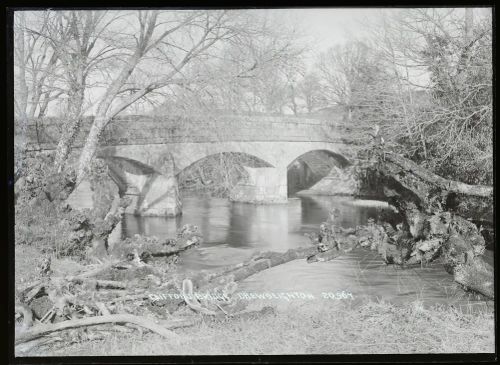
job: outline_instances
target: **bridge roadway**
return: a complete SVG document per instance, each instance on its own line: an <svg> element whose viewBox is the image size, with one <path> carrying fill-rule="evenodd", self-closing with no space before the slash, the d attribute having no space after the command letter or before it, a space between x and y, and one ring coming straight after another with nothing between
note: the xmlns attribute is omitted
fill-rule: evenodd
<svg viewBox="0 0 500 365"><path fill-rule="evenodd" d="M239 183L231 194L231 200L258 203L283 203L287 201L287 169L295 161L313 151L324 151L339 161L340 165L347 165L354 157L360 145L353 137L356 133L342 125L339 119L315 119L290 116L207 115L158 117L136 116L122 117L111 122L103 133L97 157L104 159L110 168L110 173L122 193L132 196L134 201L128 208L129 213L144 215L174 216L181 213L181 204L177 184L177 175L190 165L206 157L223 152L235 152L251 155L267 163L267 168L245 167L250 178ZM30 123L27 130L27 141L29 150L54 150L64 125L54 119L48 119L41 123ZM93 118L85 118L74 144L75 149L82 148Z"/></svg>

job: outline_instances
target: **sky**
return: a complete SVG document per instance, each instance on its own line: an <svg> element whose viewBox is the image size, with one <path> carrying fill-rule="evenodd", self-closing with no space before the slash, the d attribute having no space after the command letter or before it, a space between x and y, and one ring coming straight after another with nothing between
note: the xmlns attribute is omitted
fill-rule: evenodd
<svg viewBox="0 0 500 365"><path fill-rule="evenodd" d="M344 42L350 38L358 36L364 32L364 24L375 19L381 19L381 9L357 8L358 9L336 8L310 8L306 9L290 9L284 10L290 14L291 21L297 21L303 24L305 31L318 40L317 47L322 50L324 50L335 44Z"/></svg>
<svg viewBox="0 0 500 365"><path fill-rule="evenodd" d="M392 15L400 10L400 8L380 8L374 7L372 8L313 8L291 9L280 9L275 11L279 13L279 17L286 18L290 24L300 24L303 31L311 40L311 44L314 49L309 58L308 63L312 64L318 53L325 51L332 46L346 42L354 38L362 38L369 35L369 26L379 24L385 15ZM474 13L477 18L491 12L491 8L475 8Z"/></svg>
<svg viewBox="0 0 500 365"><path fill-rule="evenodd" d="M351 39L363 37L367 32L366 24L376 22L382 19L382 11L385 9L377 8L308 8L306 9L284 9L279 11L285 13L287 18L290 23L298 24L308 39L310 39L313 50L310 57L312 59L320 53L337 44L345 43Z"/></svg>

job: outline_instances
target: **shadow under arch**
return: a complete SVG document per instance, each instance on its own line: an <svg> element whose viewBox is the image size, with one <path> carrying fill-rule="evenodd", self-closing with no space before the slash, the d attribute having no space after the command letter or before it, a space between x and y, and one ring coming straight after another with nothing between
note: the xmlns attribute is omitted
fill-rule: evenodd
<svg viewBox="0 0 500 365"><path fill-rule="evenodd" d="M315 149L304 153L300 155L295 158L288 164L288 168L296 161L305 157L311 154L318 153L322 153L320 154L326 155L336 160L337 160L340 165L339 167L344 168L352 164L351 163L351 162L341 154L332 151L327 149Z"/></svg>
<svg viewBox="0 0 500 365"><path fill-rule="evenodd" d="M228 196L232 188L240 181L248 177L248 171L243 167L260 168L275 168L272 164L254 155L244 152L217 152L203 157L192 163L178 173L177 178L181 191L189 192L193 193L204 192L214 196L224 197Z"/></svg>
<svg viewBox="0 0 500 365"><path fill-rule="evenodd" d="M235 186L238 181L247 178L248 174L244 167L257 168L275 168L272 164L254 155L243 152L216 152L218 153L209 154L192 163L177 173L177 177L179 184L180 190L190 190L194 192L205 190L212 195L223 197L229 194L229 191Z"/></svg>
<svg viewBox="0 0 500 365"><path fill-rule="evenodd" d="M304 190L309 188L328 175L334 166L340 168L344 168L352 164L344 156L335 152L325 149L318 149L309 151L300 155L288 164L287 169L288 196L292 196L300 190Z"/></svg>
<svg viewBox="0 0 500 365"><path fill-rule="evenodd" d="M128 187L127 180L125 173L136 175L148 175L159 174L156 170L150 166L136 160L119 156L111 156L109 157L105 157L104 159L108 167L108 171L111 178L118 186L121 194L125 193Z"/></svg>
<svg viewBox="0 0 500 365"><path fill-rule="evenodd" d="M276 167L268 162L254 155L248 153L242 152L233 152L230 151L226 152L218 152L207 155L193 162L189 165L176 173L178 175L198 164L209 159L222 155L223 156L233 156L240 159L243 166L254 167Z"/></svg>

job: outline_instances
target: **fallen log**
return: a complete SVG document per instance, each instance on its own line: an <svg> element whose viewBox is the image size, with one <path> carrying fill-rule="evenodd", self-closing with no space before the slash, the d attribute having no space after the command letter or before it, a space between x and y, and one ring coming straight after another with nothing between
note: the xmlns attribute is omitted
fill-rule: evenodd
<svg viewBox="0 0 500 365"><path fill-rule="evenodd" d="M447 210L458 214L466 218L471 218L475 220L493 223L493 186L471 185L446 179L422 167L410 160L393 153L385 152L383 156L379 156L377 162L368 168L368 171L376 175L376 181L384 186L384 193L389 199L391 204L404 209L405 203L412 202L422 211Z"/></svg>
<svg viewBox="0 0 500 365"><path fill-rule="evenodd" d="M316 253L318 249L314 246L287 250L285 253L270 251L256 254L250 259L245 262L213 271L203 271L180 279L182 288L181 291L182 299L176 304L186 303L190 308L196 312L214 317L221 315L228 317L237 317L244 314L245 310L236 309L239 303L230 298L237 288L236 283L259 272L290 261L298 259L304 259ZM222 287L222 298L226 298L217 304L217 301L211 303L200 303L194 295L194 290L219 293ZM226 306L225 310L222 306Z"/></svg>
<svg viewBox="0 0 500 365"><path fill-rule="evenodd" d="M51 333L72 328L90 326L107 323L115 323L120 324L129 323L148 329L153 332L157 333L169 340L179 342L182 338L178 335L165 327L165 322L162 327L151 320L146 318L128 314L113 314L104 316L90 317L66 321L48 325L41 325L34 327L27 331L16 336L15 343L16 345L22 343L27 342Z"/></svg>
<svg viewBox="0 0 500 365"><path fill-rule="evenodd" d="M385 163L391 163L397 166L402 170L410 172L414 176L428 183L454 193L488 198L492 196L493 192L493 187L489 186L475 185L471 185L456 181L446 179L422 167L416 163L399 155L392 153L387 153L385 156Z"/></svg>
<svg viewBox="0 0 500 365"><path fill-rule="evenodd" d="M217 284L223 284L232 281L236 282L244 279L259 272L275 266L283 264L296 259L304 259L317 252L317 248L314 246L294 249L290 249L283 253L279 252L269 251L256 254L249 260L243 263L237 265L233 265L228 268L209 273L203 272L194 275L191 279L196 288L200 288L210 283Z"/></svg>

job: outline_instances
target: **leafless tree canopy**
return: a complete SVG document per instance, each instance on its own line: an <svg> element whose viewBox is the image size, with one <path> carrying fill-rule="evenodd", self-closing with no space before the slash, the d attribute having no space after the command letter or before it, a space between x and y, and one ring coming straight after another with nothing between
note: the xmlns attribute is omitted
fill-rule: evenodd
<svg viewBox="0 0 500 365"><path fill-rule="evenodd" d="M101 133L112 118L122 113L194 113L204 110L221 110L237 113L307 114L334 107L348 124L381 125L391 142L408 156L442 174L472 183L492 183L492 177L492 50L492 20L489 12L470 9L403 9L386 12L379 23L367 26L363 36L332 47L318 54L311 53L315 48L304 41L305 31L263 10L19 11L15 13L15 101L16 121L21 132L29 120L42 120L48 114L63 116L66 124L56 154L55 165L60 171L64 168L83 115L94 115L95 119L80 157L78 175L80 181L95 153ZM23 156L23 137L16 140L16 156Z"/></svg>

